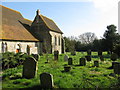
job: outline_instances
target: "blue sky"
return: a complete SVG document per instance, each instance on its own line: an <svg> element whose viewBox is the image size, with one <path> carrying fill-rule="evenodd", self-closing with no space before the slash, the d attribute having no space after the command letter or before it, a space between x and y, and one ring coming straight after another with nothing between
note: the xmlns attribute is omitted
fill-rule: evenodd
<svg viewBox="0 0 120 90"><path fill-rule="evenodd" d="M106 29L106 26L111 24L115 24L117 26L118 23L116 19L117 19L117 12L115 12L114 17L113 16L113 12L108 12L110 8L106 7L108 8L106 10L105 5L101 7L100 5L94 4L97 2L88 1L90 2L2 2L2 5L18 11L23 15L23 17L28 19L33 20L36 14L36 10L39 9L41 14L50 18L55 21L59 28L63 31L65 37L66 36L77 36L83 33L88 32L92 32L94 33L99 37L97 38L101 37ZM115 7L113 6L112 8L114 11L117 11ZM112 13L112 18L111 16ZM110 16L107 16L108 15Z"/></svg>

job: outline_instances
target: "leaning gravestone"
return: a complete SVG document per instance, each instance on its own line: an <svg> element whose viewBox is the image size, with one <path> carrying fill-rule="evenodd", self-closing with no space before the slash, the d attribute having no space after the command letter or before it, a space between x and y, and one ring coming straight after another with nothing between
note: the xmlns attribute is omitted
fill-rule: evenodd
<svg viewBox="0 0 120 90"><path fill-rule="evenodd" d="M91 61L91 56L85 56L85 57L87 61Z"/></svg>
<svg viewBox="0 0 120 90"><path fill-rule="evenodd" d="M64 56L64 61L68 61L69 56L67 55Z"/></svg>
<svg viewBox="0 0 120 90"><path fill-rule="evenodd" d="M34 78L36 73L37 67L37 62L34 58L30 57L26 58L26 59L23 64L23 77L26 78Z"/></svg>
<svg viewBox="0 0 120 90"><path fill-rule="evenodd" d="M98 61L94 61L94 66L99 67L99 62Z"/></svg>
<svg viewBox="0 0 120 90"><path fill-rule="evenodd" d="M72 62L72 58L68 58L68 65L72 65L73 63Z"/></svg>
<svg viewBox="0 0 120 90"><path fill-rule="evenodd" d="M58 60L59 52L60 51L54 51L54 60Z"/></svg>
<svg viewBox="0 0 120 90"><path fill-rule="evenodd" d="M53 76L51 74L47 73L44 73L40 74L40 79L41 87L44 88L49 88L47 89L52 88L54 87L53 79Z"/></svg>
<svg viewBox="0 0 120 90"><path fill-rule="evenodd" d="M85 66L86 64L86 59L84 58L80 58L80 62L79 60L80 66Z"/></svg>
<svg viewBox="0 0 120 90"><path fill-rule="evenodd" d="M32 55L38 62L39 56L38 54L32 54Z"/></svg>
<svg viewBox="0 0 120 90"><path fill-rule="evenodd" d="M120 62L116 62L113 67L114 71L114 73L120 75Z"/></svg>

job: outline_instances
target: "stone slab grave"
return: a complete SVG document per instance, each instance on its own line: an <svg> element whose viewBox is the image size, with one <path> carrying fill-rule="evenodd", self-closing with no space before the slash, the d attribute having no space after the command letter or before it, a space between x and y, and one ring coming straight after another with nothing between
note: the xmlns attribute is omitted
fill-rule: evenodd
<svg viewBox="0 0 120 90"><path fill-rule="evenodd" d="M69 56L67 55L64 56L64 61L68 61Z"/></svg>
<svg viewBox="0 0 120 90"><path fill-rule="evenodd" d="M79 62L80 66L85 66L86 64L86 59L84 58L80 58Z"/></svg>
<svg viewBox="0 0 120 90"><path fill-rule="evenodd" d="M40 78L41 88L53 88L54 86L53 79L53 75L48 73L42 73L41 75L40 73Z"/></svg>
<svg viewBox="0 0 120 90"><path fill-rule="evenodd" d="M39 56L38 54L32 54L32 55L38 62Z"/></svg>
<svg viewBox="0 0 120 90"><path fill-rule="evenodd" d="M114 68L114 73L120 75L120 62L115 62L117 63L114 63L113 70Z"/></svg>
<svg viewBox="0 0 120 90"><path fill-rule="evenodd" d="M73 63L73 62L72 58L68 58L68 65L72 65Z"/></svg>
<svg viewBox="0 0 120 90"><path fill-rule="evenodd" d="M88 55L86 56L85 57L87 61L91 61L91 56Z"/></svg>
<svg viewBox="0 0 120 90"><path fill-rule="evenodd" d="M31 57L30 57L26 58L26 59L23 64L23 77L25 78L29 78L27 79L31 78L34 78L36 74L37 68L37 60L36 62L35 58Z"/></svg>
<svg viewBox="0 0 120 90"><path fill-rule="evenodd" d="M58 60L59 55L59 51L54 51L54 60Z"/></svg>
<svg viewBox="0 0 120 90"><path fill-rule="evenodd" d="M99 67L99 61L94 61L94 65L95 67Z"/></svg>

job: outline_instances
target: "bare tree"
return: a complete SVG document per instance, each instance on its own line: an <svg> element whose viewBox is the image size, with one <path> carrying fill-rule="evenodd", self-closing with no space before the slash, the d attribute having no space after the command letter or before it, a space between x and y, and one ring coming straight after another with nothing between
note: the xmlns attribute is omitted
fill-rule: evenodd
<svg viewBox="0 0 120 90"><path fill-rule="evenodd" d="M95 34L90 32L85 32L87 33L84 33L78 36L80 42L86 44L92 43L95 39L97 39L96 35Z"/></svg>

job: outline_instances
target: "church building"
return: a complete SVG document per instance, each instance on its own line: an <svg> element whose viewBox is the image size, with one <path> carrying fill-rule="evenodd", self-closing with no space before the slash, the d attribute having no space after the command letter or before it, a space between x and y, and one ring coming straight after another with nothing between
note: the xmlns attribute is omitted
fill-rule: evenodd
<svg viewBox="0 0 120 90"><path fill-rule="evenodd" d="M2 24L0 24L0 53L9 52L14 52L16 53L21 52L31 54L36 54L49 53L53 53L55 51L59 51L60 54L65 52L64 44L64 40L62 35L63 33L58 27L53 20L48 18L48 17L41 15L39 10L36 11L36 15L33 21L27 19L22 16L20 12L14 10L6 7L4 6L0 6L2 8L2 12L0 11L2 15Z"/></svg>

